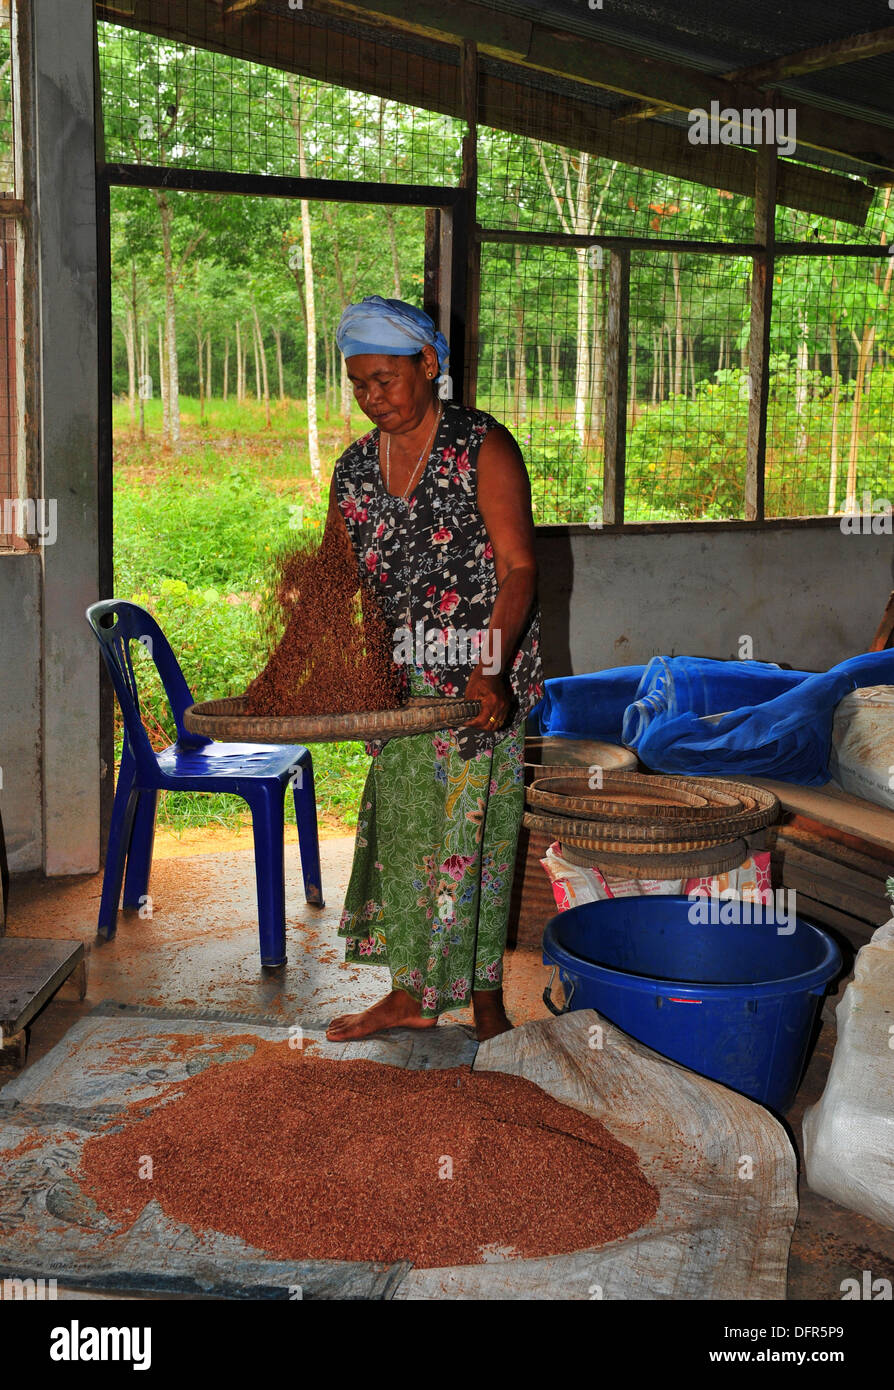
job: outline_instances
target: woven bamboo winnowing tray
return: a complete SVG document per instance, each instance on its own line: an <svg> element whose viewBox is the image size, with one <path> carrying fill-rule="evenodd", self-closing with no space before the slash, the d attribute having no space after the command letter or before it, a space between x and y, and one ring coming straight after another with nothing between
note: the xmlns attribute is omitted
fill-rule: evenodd
<svg viewBox="0 0 894 1390"><path fill-rule="evenodd" d="M618 852L607 852L582 849L564 840L561 846L562 857L574 864L584 867L597 868L606 875L645 879L691 878L706 876L712 877L740 867L748 857L749 849L745 840L739 839L698 850L662 855L649 854L649 846L638 845L618 846Z"/></svg>
<svg viewBox="0 0 894 1390"><path fill-rule="evenodd" d="M247 698L239 696L193 704L184 711L183 724L189 732L205 735L213 739L239 742L322 743L400 737L457 727L477 715L480 709L480 702L446 698L432 699L413 697L400 709L328 715L261 716L243 714Z"/></svg>
<svg viewBox="0 0 894 1390"><path fill-rule="evenodd" d="M563 838L567 837L606 850L628 843L648 842L657 854L701 848L741 837L778 820L779 802L775 796L764 789L723 779L651 777L633 773L619 773L605 779L602 789L585 798L541 790L541 784L552 779L535 779L526 794L525 825ZM676 814L669 818L666 803L639 807L635 813L618 792L628 788L661 797L662 787L669 788L678 797ZM696 799L693 815L686 815L684 793ZM561 769L553 784L569 779L570 769ZM664 842L673 843L673 849L664 846ZM542 805L546 798L549 810Z"/></svg>
<svg viewBox="0 0 894 1390"><path fill-rule="evenodd" d="M685 820L710 819L740 811L743 805L738 798L710 791L696 792L681 778L648 776L634 772L605 772L596 786L589 769L558 766L539 769L528 790L527 799L530 806L586 819L621 821Z"/></svg>

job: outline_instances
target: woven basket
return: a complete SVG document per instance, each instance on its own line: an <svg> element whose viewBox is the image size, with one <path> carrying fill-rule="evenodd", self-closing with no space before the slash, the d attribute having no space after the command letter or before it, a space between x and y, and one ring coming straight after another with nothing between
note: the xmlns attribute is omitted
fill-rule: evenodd
<svg viewBox="0 0 894 1390"><path fill-rule="evenodd" d="M722 796L711 789L695 793L682 779L665 777L659 778L630 773L626 776L604 775L601 787L591 788L589 784L589 770L570 767L544 770L531 782L527 796L529 805L594 820L651 821L657 819L712 819L723 813L731 814L742 809L741 801L732 796Z"/></svg>
<svg viewBox="0 0 894 1390"><path fill-rule="evenodd" d="M568 837L606 849L619 848L638 842L651 845L654 853L668 853L664 843L673 843L675 849L696 848L737 838L763 827L778 819L779 803L776 797L765 789L724 782L720 789L741 801L740 809L731 813L716 815L712 818L631 820L620 816L601 820L546 813L538 809L525 811L526 825L550 833L563 840ZM700 779L699 788L710 790L705 779Z"/></svg>
<svg viewBox="0 0 894 1390"><path fill-rule="evenodd" d="M698 851L656 856L643 847L644 853L637 853L638 846L630 846L622 852L602 852L583 849L566 840L561 843L562 857L574 864L589 868L597 868L604 874L611 876L624 876L638 879L649 878L691 878L721 874L740 867L748 857L749 851L745 841L737 839Z"/></svg>
<svg viewBox="0 0 894 1390"><path fill-rule="evenodd" d="M188 731L219 740L305 744L350 741L407 736L457 727L479 713L480 702L456 699L413 697L400 709L313 716L307 715L277 716L245 714L246 697L241 696L196 703L184 711L184 725Z"/></svg>
<svg viewBox="0 0 894 1390"><path fill-rule="evenodd" d="M696 833L688 837L678 821L673 837L641 836L629 839L614 832L619 828L592 821L581 821L563 817L550 817L527 811L523 814L523 823L527 828L551 834L561 842L601 851L644 853L660 856L708 848L717 844L727 842L733 837L728 831L713 836Z"/></svg>

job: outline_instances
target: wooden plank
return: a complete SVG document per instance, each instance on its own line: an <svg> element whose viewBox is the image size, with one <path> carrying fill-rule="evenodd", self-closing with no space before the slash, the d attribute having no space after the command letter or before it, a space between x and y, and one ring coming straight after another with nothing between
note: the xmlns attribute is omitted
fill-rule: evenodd
<svg viewBox="0 0 894 1390"><path fill-rule="evenodd" d="M757 155L754 217L756 241L765 248L754 257L750 292L749 383L748 421L746 444L745 515L747 520L762 520L764 513L766 440L769 393L769 369L774 273L775 211L778 155L775 146L763 146Z"/></svg>
<svg viewBox="0 0 894 1390"><path fill-rule="evenodd" d="M679 253L692 253L719 256L753 256L764 248L756 242L721 242L690 238L627 236L601 233L591 234L567 234L563 232L539 232L508 227L504 228L477 228L476 235L481 242L553 246L568 248L600 245L607 250L661 250ZM775 257L805 258L837 256L849 259L887 260L887 246L871 244L835 243L776 241ZM783 168L782 163L778 162L778 172ZM840 526L840 517L834 523Z"/></svg>
<svg viewBox="0 0 894 1390"><path fill-rule="evenodd" d="M440 290L440 209L428 207L425 211L425 228L423 282L423 310L437 323L441 295Z"/></svg>
<svg viewBox="0 0 894 1390"><path fill-rule="evenodd" d="M782 880L785 887L793 889L799 894L804 893L814 900L819 901L879 926L892 917L891 905L882 894L867 894L844 883L837 884L831 877L819 874L792 861L788 854L781 858Z"/></svg>
<svg viewBox="0 0 894 1390"><path fill-rule="evenodd" d="M0 1031L14 1033L23 1029L61 984L77 967L84 957L84 943L64 940L5 937L0 943Z"/></svg>
<svg viewBox="0 0 894 1390"><path fill-rule="evenodd" d="M849 64L894 51L894 26L887 26L877 30L851 36L780 57L739 70L733 75L737 80L757 85Z"/></svg>
<svg viewBox="0 0 894 1390"><path fill-rule="evenodd" d="M629 250L611 251L609 258L608 308L606 332L605 390L605 423L603 497L603 521L612 524L623 524L625 500L627 407L628 387L630 259Z"/></svg>
<svg viewBox="0 0 894 1390"><path fill-rule="evenodd" d="M892 867L892 857L890 849L868 840L863 836L841 830L826 823L817 821L801 815L793 815L789 813L786 817L786 827L819 835L833 845L837 854L843 847L873 859L883 867L886 877L890 876Z"/></svg>
<svg viewBox="0 0 894 1390"><path fill-rule="evenodd" d="M396 64L393 42L386 49L371 24L358 34L335 33L319 22L309 25L297 11L286 16L260 12L248 23L223 25L218 12L209 8L172 11L166 0L145 0L130 27L337 84L341 86L455 116L461 112L460 76L454 49L433 39L425 57L405 52ZM685 178L705 186L751 195L754 187L754 154L735 147L703 147L696 161L686 131L658 124L643 135L614 125L610 111L596 106L584 85L569 81L567 97L530 86L525 69L511 80L482 72L479 85L479 122L491 126L596 154L641 168ZM862 226L875 190L863 182L809 167L780 162L777 194L782 205ZM115 22L120 17L98 4L97 17ZM315 16L318 22L322 6L315 4Z"/></svg>
<svg viewBox="0 0 894 1390"><path fill-rule="evenodd" d="M143 165L115 162L104 166L103 175L108 183L124 186L313 200L418 206L453 206L465 196L461 190L445 186L389 183L237 173L226 171Z"/></svg>
<svg viewBox="0 0 894 1390"><path fill-rule="evenodd" d="M722 76L727 80L762 86L790 77L852 63L894 50L894 25L882 29L842 39L773 59L764 63L725 72ZM648 119L671 110L666 104L629 102L620 110L615 111L615 120Z"/></svg>
<svg viewBox="0 0 894 1390"><path fill-rule="evenodd" d="M830 926L842 932L853 945L858 948L868 940L876 929L874 925L851 915L840 911L824 903L812 899L805 895L799 894L797 901L797 914L825 925Z"/></svg>
<svg viewBox="0 0 894 1390"><path fill-rule="evenodd" d="M844 792L830 783L821 788L800 786L770 779L750 778L746 780L773 791L779 799L783 809L869 842L891 853L894 874L894 812Z"/></svg>
<svg viewBox="0 0 894 1390"><path fill-rule="evenodd" d="M764 106L766 97L758 86L689 67L678 60L654 58L602 40L587 42L580 34L533 23L529 35L510 32L509 44L495 32L494 11L490 7L454 0L447 7L438 0L374 0L361 8L328 0L316 0L315 10L353 11L367 18L374 13L418 34L476 41L481 51L540 70L581 81L645 102L657 102L666 107L687 112L697 108L709 108L712 101L738 112ZM849 154L862 161L894 169L894 130L786 97L786 106L795 109L799 144L823 151Z"/></svg>
<svg viewBox="0 0 894 1390"><path fill-rule="evenodd" d="M790 845L826 859L831 863L844 865L871 878L884 882L891 872L891 867L884 859L868 855L856 850L836 839L829 838L828 831L825 835L806 830L797 817L786 822L779 830L777 839L780 845Z"/></svg>
<svg viewBox="0 0 894 1390"><path fill-rule="evenodd" d="M484 6L468 0L449 0L448 4L431 3L427 0L373 0L362 5L341 0L314 0L315 10L350 13L367 21L375 15L384 21L392 21L408 32L451 40L464 39L510 57L524 57L531 53L535 25L519 16L503 12L491 5Z"/></svg>
<svg viewBox="0 0 894 1390"><path fill-rule="evenodd" d="M776 852L783 862L813 874L819 879L827 880L832 884L851 889L877 901L885 899L885 875L879 872L867 873L807 848L793 844L783 837L777 837Z"/></svg>

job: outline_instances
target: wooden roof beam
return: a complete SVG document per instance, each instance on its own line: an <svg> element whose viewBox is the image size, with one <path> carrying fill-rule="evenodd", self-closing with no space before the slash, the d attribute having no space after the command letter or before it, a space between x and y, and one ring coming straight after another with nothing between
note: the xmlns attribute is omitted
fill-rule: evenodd
<svg viewBox="0 0 894 1390"><path fill-rule="evenodd" d="M590 44L577 33L552 29L541 23L521 21L468 0L452 0L449 5L439 0L373 0L362 6L343 0L315 0L315 12L348 13L368 21L376 16L417 34L475 41L480 52L597 86L643 103L688 112L697 108L709 108L712 101L739 111L762 106L763 95L758 86L692 68L672 60L649 57L599 39L597 29ZM804 148L846 156L887 169L894 169L894 129L787 98L787 104L796 110L797 141Z"/></svg>
<svg viewBox="0 0 894 1390"><path fill-rule="evenodd" d="M894 25L882 29L825 44L748 67L729 71L721 75L727 80L751 83L757 86L773 84L788 78L852 63L894 51ZM615 119L620 121L648 119L673 109L664 104L631 102L615 110Z"/></svg>
<svg viewBox="0 0 894 1390"><path fill-rule="evenodd" d="M838 40L742 69L731 75L734 79L761 85L776 83L785 79L853 63L894 51L894 25Z"/></svg>

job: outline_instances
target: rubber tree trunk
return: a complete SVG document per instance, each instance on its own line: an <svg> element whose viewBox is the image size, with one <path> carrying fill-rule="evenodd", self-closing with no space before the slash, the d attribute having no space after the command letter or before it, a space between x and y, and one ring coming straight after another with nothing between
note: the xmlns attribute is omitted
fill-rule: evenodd
<svg viewBox="0 0 894 1390"><path fill-rule="evenodd" d="M204 336L200 330L195 330L197 349L198 385L200 409L200 421L204 421L205 411L205 399L203 365L204 353Z"/></svg>
<svg viewBox="0 0 894 1390"><path fill-rule="evenodd" d="M516 292L514 296L515 336L514 352L515 360L514 409L516 427L520 421L526 421L528 413L528 395L524 311L522 295L524 282L521 247L517 244L514 250Z"/></svg>
<svg viewBox="0 0 894 1390"><path fill-rule="evenodd" d="M675 312L674 373L674 383L673 390L675 395L682 395L684 388L684 340L679 257L675 252L672 256L672 269L674 290Z"/></svg>
<svg viewBox="0 0 894 1390"><path fill-rule="evenodd" d="M590 287L591 283L587 248L576 247L575 251L577 262L576 329L577 354L574 395L574 416L575 430L582 447L587 448L589 441L589 396L591 384L590 301Z"/></svg>
<svg viewBox="0 0 894 1390"><path fill-rule="evenodd" d="M831 412L830 465L827 511L828 515L834 515L837 511L838 466L840 391L841 383L839 370L838 333L837 317L833 314L830 325L829 339L832 381Z"/></svg>
<svg viewBox="0 0 894 1390"><path fill-rule="evenodd" d="M138 393L139 401L139 428L141 440L145 439L145 391L148 380L149 369L148 337L145 321L140 326L140 388Z"/></svg>
<svg viewBox="0 0 894 1390"><path fill-rule="evenodd" d="M162 403L162 430L163 440L166 444L170 435L169 412L169 400L167 386L167 376L165 362L165 344L163 323L159 319L158 326L159 387Z"/></svg>
<svg viewBox="0 0 894 1390"><path fill-rule="evenodd" d="M271 424L269 381L267 359L259 317L256 305L253 299L251 305L252 309L257 347L261 369L261 385L265 409L265 424L268 429Z"/></svg>
<svg viewBox="0 0 894 1390"><path fill-rule="evenodd" d="M604 362L603 339L603 300L605 279L596 262L591 267L591 286L593 313L592 354L592 374L590 396L589 438L601 447L604 424Z"/></svg>
<svg viewBox="0 0 894 1390"><path fill-rule="evenodd" d="M318 485L321 478L321 467L319 443L317 393L317 331L312 233L309 201L303 198L299 203L302 239L305 296L307 372L306 391L308 430L308 453L312 477ZM297 147L300 178L308 177L301 105L301 79L289 74L287 78L291 100L293 130Z"/></svg>
<svg viewBox="0 0 894 1390"><path fill-rule="evenodd" d="M276 348L276 356L278 376L279 398L280 402L285 402L284 373L282 351L282 336L280 328L273 328Z"/></svg>
<svg viewBox="0 0 894 1390"><path fill-rule="evenodd" d="M394 298L402 299L399 251L395 216L393 208L385 206L385 215L388 231L392 263L393 284L392 293Z"/></svg>
<svg viewBox="0 0 894 1390"><path fill-rule="evenodd" d="M175 275L173 262L172 241L173 212L166 193L160 190L153 190L159 211L162 231L162 247L164 270L165 304L165 324L164 328L166 383L168 403L167 420L167 442L175 448L180 442L179 372L176 330Z"/></svg>
<svg viewBox="0 0 894 1390"><path fill-rule="evenodd" d="M262 400L262 391L260 363L257 334L253 323L251 335L255 372L256 401Z"/></svg>
<svg viewBox="0 0 894 1390"><path fill-rule="evenodd" d="M799 335L796 353L795 398L796 431L795 444L795 455L800 458L805 457L807 445L807 428L806 413L808 394L807 375L809 368L808 325L803 309L799 314Z"/></svg>
<svg viewBox="0 0 894 1390"><path fill-rule="evenodd" d="M875 336L875 324L867 324L859 345L852 407L845 508L846 513L855 513L857 509L856 496L861 412L868 364L871 358Z"/></svg>
<svg viewBox="0 0 894 1390"><path fill-rule="evenodd" d="M126 310L124 332L128 371L128 393L129 413L131 428L136 426L136 369L135 328L133 313L129 304Z"/></svg>

